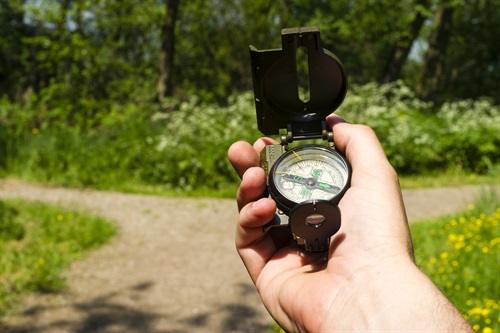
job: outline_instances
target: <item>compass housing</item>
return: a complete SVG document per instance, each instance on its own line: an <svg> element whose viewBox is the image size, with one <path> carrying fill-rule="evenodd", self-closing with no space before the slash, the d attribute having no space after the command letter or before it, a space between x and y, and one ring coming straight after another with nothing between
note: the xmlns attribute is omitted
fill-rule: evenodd
<svg viewBox="0 0 500 333"><path fill-rule="evenodd" d="M313 200L317 200L328 201L337 205L350 185L351 167L342 154L330 147L313 144L309 144L296 147L286 152L276 160L269 171L268 182L269 194L277 204L277 208L285 214L289 215L293 208L300 203ZM302 168L299 164L303 165L310 170L297 173L298 168ZM283 182L290 188L288 190L284 189Z"/></svg>

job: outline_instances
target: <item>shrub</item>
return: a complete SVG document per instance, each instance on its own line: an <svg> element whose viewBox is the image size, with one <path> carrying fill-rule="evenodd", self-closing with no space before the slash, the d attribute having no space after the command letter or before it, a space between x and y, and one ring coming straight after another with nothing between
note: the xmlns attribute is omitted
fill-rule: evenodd
<svg viewBox="0 0 500 333"><path fill-rule="evenodd" d="M232 186L238 180L227 160L226 153L231 143L238 140L253 142L259 136L252 93L248 92L230 97L226 106L202 102L196 96L184 101L167 99L160 109L154 103L106 103L101 106L106 109L95 114L95 119L85 121L86 126L78 123L76 115L71 118L76 124L64 123L61 109L44 109L43 115L32 110L33 104L14 105L5 100L0 100L0 148L6 152L0 167L4 173L27 179L76 186L123 189L128 184L159 185L168 189L187 190L205 188L218 191ZM385 85L370 84L351 87L344 103L337 112L350 122L364 123L375 129L391 162L400 174L430 174L458 170L478 173L497 172L500 153L500 108L487 100L449 102L439 107L421 101L401 82Z"/></svg>

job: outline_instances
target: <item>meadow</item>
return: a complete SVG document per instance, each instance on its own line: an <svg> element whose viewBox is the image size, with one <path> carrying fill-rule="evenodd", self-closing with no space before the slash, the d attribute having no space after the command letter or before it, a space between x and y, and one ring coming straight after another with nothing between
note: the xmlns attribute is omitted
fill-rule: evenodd
<svg viewBox="0 0 500 333"><path fill-rule="evenodd" d="M462 213L425 221L411 225L411 229L417 264L455 305L471 325L476 332L492 333L500 331L500 277L499 273L500 257L500 192L486 189L481 196Z"/></svg>

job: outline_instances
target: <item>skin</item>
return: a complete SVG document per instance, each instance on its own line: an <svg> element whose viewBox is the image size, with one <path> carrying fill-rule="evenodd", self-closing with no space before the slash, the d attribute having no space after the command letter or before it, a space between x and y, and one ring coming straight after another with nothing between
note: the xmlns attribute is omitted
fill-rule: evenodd
<svg viewBox="0 0 500 333"><path fill-rule="evenodd" d="M236 230L236 248L268 311L282 328L291 332L362 331L434 331L472 332L471 328L456 309L422 272L415 266L410 233L397 175L388 161L376 135L368 126L349 124L338 116L332 115L327 118L327 124L333 128L336 148L344 153L352 168L351 186L339 203L342 216L342 226L338 233L332 237L329 253L309 253L299 248L293 240L278 248L269 235L263 232L262 226L272 219L276 209L275 201L262 197L266 187L264 171L259 167L259 153L266 145L276 143L270 138L260 138L253 146L245 142L236 142L229 149L228 156L236 171L242 179L237 196L237 204L240 212Z"/></svg>

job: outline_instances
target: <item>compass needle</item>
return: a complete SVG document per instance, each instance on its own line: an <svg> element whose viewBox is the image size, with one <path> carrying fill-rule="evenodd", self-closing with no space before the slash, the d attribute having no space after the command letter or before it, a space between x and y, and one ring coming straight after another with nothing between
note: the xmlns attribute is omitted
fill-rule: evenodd
<svg viewBox="0 0 500 333"><path fill-rule="evenodd" d="M292 151L296 157L300 160L302 160L302 159L293 149Z"/></svg>

